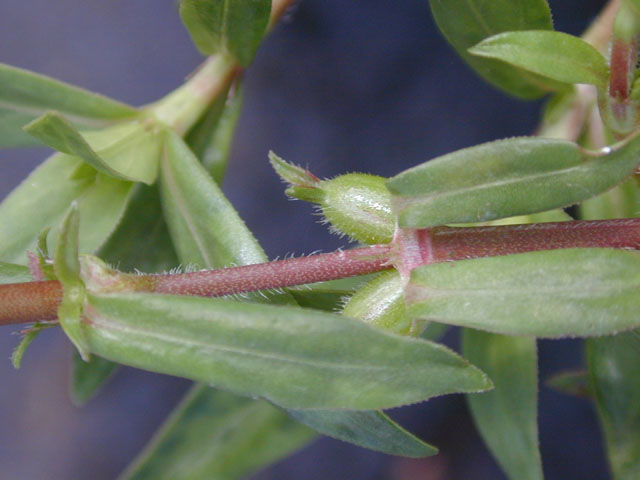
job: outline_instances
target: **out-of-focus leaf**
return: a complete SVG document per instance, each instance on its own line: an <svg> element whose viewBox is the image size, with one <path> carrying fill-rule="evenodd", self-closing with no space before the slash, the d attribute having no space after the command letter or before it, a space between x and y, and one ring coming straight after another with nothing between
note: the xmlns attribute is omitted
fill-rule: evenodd
<svg viewBox="0 0 640 480"><path fill-rule="evenodd" d="M176 267L179 263L171 241L161 207L158 187L138 184L134 187L131 199L121 221L116 230L98 252L97 256L109 263L114 265L121 271L132 271L136 270L152 273L160 273Z"/></svg>
<svg viewBox="0 0 640 480"><path fill-rule="evenodd" d="M149 370L203 381L243 395L263 397L279 405L290 408L331 408L365 410L394 407L420 401L445 393L479 391L490 388L490 382L483 373L442 345L387 333L343 316L295 307L251 304L222 299L144 294L111 294L102 296L89 294L84 313L88 321L83 324L83 333L90 351L111 360Z"/></svg>
<svg viewBox="0 0 640 480"><path fill-rule="evenodd" d="M556 81L571 84L591 84L601 88L606 86L608 79L608 68L606 60L601 53L588 43L577 37L565 33L552 31L520 31L516 32L506 32L487 38L469 50L472 55L500 60L509 64Z"/></svg>
<svg viewBox="0 0 640 480"><path fill-rule="evenodd" d="M462 347L464 356L485 371L494 382L495 388L489 392L476 395L467 395L467 400L475 423L488 447L509 478L516 480L543 480L543 474L539 448L537 421L537 351L535 338L503 336L469 329L464 329Z"/></svg>
<svg viewBox="0 0 640 480"><path fill-rule="evenodd" d="M122 475L120 480L160 480L187 479L227 480L241 478L258 469L276 461L307 443L315 434L266 402L237 397L226 392L215 390L200 385L192 389L155 435L152 441Z"/></svg>
<svg viewBox="0 0 640 480"><path fill-rule="evenodd" d="M640 409L640 333L638 330L614 336L588 340L588 359L593 391L606 439L608 456L615 479L623 480L640 478Z"/></svg>
<svg viewBox="0 0 640 480"><path fill-rule="evenodd" d="M608 249L569 249L532 252L520 254L443 263L420 267L413 270L405 295L409 314L430 320L500 333L544 337L590 336L611 334L640 325L640 294L640 252Z"/></svg>
<svg viewBox="0 0 640 480"><path fill-rule="evenodd" d="M63 154L56 154L29 175L0 205L0 258L10 261L26 262L26 250L36 251L36 242L39 232L45 228L59 224L72 201L77 201L81 218L79 248L81 252L92 253L100 247L117 226L129 201L134 184L129 182L124 182L98 173L88 166L92 173L81 177L72 178L82 163L74 157ZM58 237L55 231L52 236L54 240Z"/></svg>
<svg viewBox="0 0 640 480"><path fill-rule="evenodd" d="M253 58L267 27L271 10L271 0L182 0L180 4L180 15L194 43L203 55L210 55L218 53L231 55L243 66L247 66Z"/></svg>
<svg viewBox="0 0 640 480"><path fill-rule="evenodd" d="M79 216L77 206L74 202L63 220L55 250L54 265L55 273L63 288L63 297L58 309L58 318L62 329L78 350L84 360L89 360L89 353L81 325L82 309L85 292L84 285L80 278L80 268L78 256Z"/></svg>
<svg viewBox="0 0 640 480"><path fill-rule="evenodd" d="M341 411L331 410L318 411L304 410L289 410L290 415L297 420L313 428L320 433L367 448L394 455L419 458L433 455L437 453L437 449L414 436L402 428L381 411L366 411L354 412L348 417L343 415Z"/></svg>
<svg viewBox="0 0 640 480"><path fill-rule="evenodd" d="M561 393L582 397L590 397L592 392L591 391L590 381L588 372L585 370L580 370L576 371L569 371L556 374L551 377L545 382L547 386Z"/></svg>
<svg viewBox="0 0 640 480"><path fill-rule="evenodd" d="M185 140L194 153L201 161L205 168L216 182L220 184L225 174L228 158L235 129L243 104L243 93L241 85L238 83L229 97L221 96L202 119L189 132Z"/></svg>
<svg viewBox="0 0 640 480"><path fill-rule="evenodd" d="M0 63L0 148L34 146L40 145L39 141L22 131L22 127L49 110L55 110L61 112L77 126L95 128L107 125L115 121L135 117L139 111L129 106L108 98L61 82L39 74Z"/></svg>
<svg viewBox="0 0 640 480"><path fill-rule="evenodd" d="M121 180L138 181L150 184L156 180L161 142L157 132L152 131L156 127L148 127L138 122L122 124L97 132L88 133L84 136L67 120L54 112L49 112L25 126L25 131L41 140L45 144L60 152L79 157L101 173Z"/></svg>
<svg viewBox="0 0 640 480"><path fill-rule="evenodd" d="M160 186L163 207L173 242L179 257L183 261L188 258L193 263L201 267L218 268L235 264L249 264L262 262L264 258L259 246L253 237L249 235L246 226L219 188L180 137L172 133L168 133L161 163Z"/></svg>
<svg viewBox="0 0 640 480"><path fill-rule="evenodd" d="M91 184L91 179L69 180L71 175L81 162L74 158L59 153L51 157L29 175L0 205L0 258L7 261L20 262L26 263L26 249L35 250L35 242L39 232L45 227L57 224L60 220L72 201L81 195Z"/></svg>
<svg viewBox="0 0 640 480"><path fill-rule="evenodd" d="M35 322L37 323L33 324L23 336L11 355L11 361L14 369L20 369L23 357L27 349L39 334L42 330L58 325L56 324L48 324Z"/></svg>
<svg viewBox="0 0 640 480"><path fill-rule="evenodd" d="M0 284L20 283L32 281L33 280L30 274L28 267L23 266L0 261Z"/></svg>
<svg viewBox="0 0 640 480"><path fill-rule="evenodd" d="M78 352L74 351L73 353L71 369L70 394L71 398L75 405L80 406L85 404L96 394L99 389L114 372L118 365L93 354L88 362L83 361Z"/></svg>
<svg viewBox="0 0 640 480"><path fill-rule="evenodd" d="M615 188L597 197L587 200L580 205L580 214L582 218L590 219L630 218L640 216L640 186L636 180L632 178Z"/></svg>
<svg viewBox="0 0 640 480"><path fill-rule="evenodd" d="M640 134L623 143L600 152L588 152L574 143L560 140L535 138L515 138L488 143L454 152L405 171L389 180L387 186L393 195L393 204L400 226L420 228L450 223L481 222L510 216L530 214L565 207L592 197L613 187L632 174L637 167L640 156Z"/></svg>
<svg viewBox="0 0 640 480"><path fill-rule="evenodd" d="M522 70L495 60L475 57L468 53L468 49L490 36L508 31L529 30L549 30L553 28L551 14L546 0L430 0L431 9L437 25L451 45L455 48L458 54L483 78L498 87L513 95L527 99L538 98L548 91L560 87L551 82Z"/></svg>

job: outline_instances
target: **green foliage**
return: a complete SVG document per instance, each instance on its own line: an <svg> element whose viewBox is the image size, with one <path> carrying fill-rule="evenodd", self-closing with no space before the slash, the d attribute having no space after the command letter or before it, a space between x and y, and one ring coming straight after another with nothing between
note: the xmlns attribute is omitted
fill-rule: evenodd
<svg viewBox="0 0 640 480"><path fill-rule="evenodd" d="M559 32L543 31L524 31L522 32L507 32L487 38L469 50L470 53L477 56L496 59L552 80L569 84L581 83L594 85L600 88L605 87L608 79L608 68L605 58L596 49L586 42L576 37Z"/></svg>
<svg viewBox="0 0 640 480"><path fill-rule="evenodd" d="M510 216L531 214L566 206L588 199L615 186L633 173L639 164L640 135L636 135L625 142L604 152L587 152L575 143L555 139L519 138L495 141L448 154L402 172L386 183L393 196L392 202L400 226L420 228L450 223L481 222Z"/></svg>
<svg viewBox="0 0 640 480"><path fill-rule="evenodd" d="M100 95L61 82L48 77L0 63L0 132L0 148L38 146L38 141L23 132L21 127L50 110L56 110L70 119L79 127L94 128L107 125L119 120L135 117L139 113L133 108Z"/></svg>
<svg viewBox="0 0 640 480"><path fill-rule="evenodd" d="M555 90L562 87L525 71L492 59L474 57L468 53L468 49L490 36L509 31L530 30L549 30L553 28L551 13L546 0L430 0L432 13L440 30L462 58L480 75L486 80L512 95L529 99L539 97L550 90Z"/></svg>
<svg viewBox="0 0 640 480"><path fill-rule="evenodd" d="M206 382L245 395L261 396L281 406L292 408L327 408L368 409L388 408L425 400L433 396L462 391L480 391L490 387L490 383L482 373L445 347L425 341L389 334L345 317L293 307L261 305L219 299L141 294L89 295L85 312L88 322L82 326L89 351L111 360L146 369Z"/></svg>
<svg viewBox="0 0 640 480"><path fill-rule="evenodd" d="M584 39L553 31L550 9L545 0L429 0L436 23L460 56L482 77L512 95L528 99L559 91L540 132L557 138L516 138L496 141L450 153L386 179L374 175L349 173L326 181L270 153L271 165L289 186L288 195L318 204L332 230L365 244L391 243L384 267L409 264L402 255L418 257L417 268L386 273L224 299L121 291L120 279L151 285L157 277L122 276L95 258L78 253L94 253L125 271L141 270L162 275L178 266L210 269L267 262L265 253L220 188L243 99L236 75L252 61L261 40L282 5L265 0L181 0L180 15L199 51L212 57L181 87L141 110L30 72L0 64L0 148L44 144L57 150L0 204L0 285L30 281L26 250L36 251L29 265L62 284L63 294L57 312L60 325L76 348L72 363L71 398L84 405L121 363L206 383L195 385L122 479L189 478L236 479L276 461L310 441L316 432L387 454L424 458L438 451L411 434L378 409L396 407L452 392L491 392L467 396L474 420L489 448L510 479L543 479L537 434L537 337L601 336L587 341L589 370L551 378L554 388L595 399L615 479L640 476L640 388L638 383L640 254L607 248L552 250L429 265L429 228L454 223L490 222L494 225L571 220L562 208L578 203L581 218L635 217L639 214L640 190L637 171L640 154L639 88L624 92L606 88L611 82L637 77L635 56L617 65ZM631 52L640 29L638 0L623 0L610 37ZM402 250L393 242L398 226L425 238L428 252ZM463 358L435 342L450 325L463 326ZM37 322L27 329L11 359L18 368L25 350L41 330L58 324ZM12 302L12 290L0 290L0 319L8 320L2 302ZM597 99L573 84L596 85ZM54 255L48 259L47 237Z"/></svg>
<svg viewBox="0 0 640 480"><path fill-rule="evenodd" d="M494 382L496 388L484 394L466 396L475 422L485 441L509 478L516 480L543 480L542 466L538 446L537 411L537 351L535 338L503 336L469 329L464 329L463 334L463 343L462 350L465 357L488 373Z"/></svg>
<svg viewBox="0 0 640 480"><path fill-rule="evenodd" d="M130 480L192 478L205 478L213 480L223 480L242 477L279 459L307 443L314 436L313 431L305 427L266 402L237 397L229 393L213 390L204 386L198 386L190 391L175 411L155 435L153 440L120 478Z"/></svg>
<svg viewBox="0 0 640 480"><path fill-rule="evenodd" d="M58 319L63 330L77 349L84 361L89 359L89 352L84 333L82 329L81 322L85 292L84 284L80 278L80 267L78 259L79 216L77 207L74 202L62 223L55 252L54 267L56 276L63 286L63 297L58 310Z"/></svg>
<svg viewBox="0 0 640 480"><path fill-rule="evenodd" d="M203 55L209 55L220 53L233 56L239 64L244 66L248 65L251 61L268 25L271 6L270 0L182 0L180 4L180 15L195 44Z"/></svg>
<svg viewBox="0 0 640 480"><path fill-rule="evenodd" d="M588 355L589 369L593 384L593 393L596 400L600 417L607 442L609 460L616 479L628 479L637 478L640 474L640 438L638 434L640 427L640 334L637 330L615 336L588 340Z"/></svg>
<svg viewBox="0 0 640 480"><path fill-rule="evenodd" d="M640 318L637 313L640 306L640 297L637 293L640 283L640 253L620 250L598 249L567 249L542 251L429 265L414 269L405 296L409 315L435 321L485 330L497 333L554 338L562 337L606 335L640 326Z"/></svg>

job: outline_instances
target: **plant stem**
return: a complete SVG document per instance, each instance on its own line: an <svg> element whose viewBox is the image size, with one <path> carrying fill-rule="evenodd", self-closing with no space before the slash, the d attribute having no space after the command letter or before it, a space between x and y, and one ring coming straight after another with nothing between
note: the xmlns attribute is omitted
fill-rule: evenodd
<svg viewBox="0 0 640 480"><path fill-rule="evenodd" d="M55 320L57 316L57 309L62 297L62 287L59 281L42 281L36 282L0 285L0 325Z"/></svg>
<svg viewBox="0 0 640 480"><path fill-rule="evenodd" d="M558 222L534 224L478 227L451 227L441 226L422 230L406 229L399 230L392 243L272 262L191 273L136 275L118 272L89 274L90 280L86 288L105 292L128 291L213 297L345 278L377 272L395 267L404 275L408 275L413 268L434 263L545 250L571 248L613 248L640 249L640 218L610 220ZM54 319L62 294L62 288L57 280L25 283L0 285L0 325L22 323Z"/></svg>
<svg viewBox="0 0 640 480"><path fill-rule="evenodd" d="M427 264L468 259L556 249L579 248L613 248L640 249L640 218L627 219L584 221L554 222L533 224L475 227L452 227L442 226L419 230L400 230L395 239L401 264L395 266L406 276L414 268Z"/></svg>
<svg viewBox="0 0 640 480"><path fill-rule="evenodd" d="M376 245L374 246L322 254L265 263L173 275L157 275L147 276L146 280L152 280L149 288L155 293L181 294L211 297L312 283L367 274L392 268L390 257L392 249L391 245Z"/></svg>

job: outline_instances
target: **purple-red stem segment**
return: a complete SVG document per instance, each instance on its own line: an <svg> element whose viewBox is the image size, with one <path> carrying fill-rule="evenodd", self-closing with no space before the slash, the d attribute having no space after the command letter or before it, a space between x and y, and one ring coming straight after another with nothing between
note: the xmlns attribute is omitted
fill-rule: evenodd
<svg viewBox="0 0 640 480"><path fill-rule="evenodd" d="M563 248L613 248L640 249L640 218L614 220L561 222L519 225L479 227L449 227L443 226L420 230L400 229L392 244L380 245L259 264L181 274L141 275L120 274L119 290L183 295L218 296L311 283L368 274L395 267L406 274L418 266L441 262ZM55 319L57 308L62 296L62 287L57 280L0 285L0 325L22 323Z"/></svg>

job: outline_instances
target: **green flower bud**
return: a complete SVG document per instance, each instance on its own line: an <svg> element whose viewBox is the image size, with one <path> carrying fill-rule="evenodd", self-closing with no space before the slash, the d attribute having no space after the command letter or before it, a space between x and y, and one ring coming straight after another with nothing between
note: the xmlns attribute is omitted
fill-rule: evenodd
<svg viewBox="0 0 640 480"><path fill-rule="evenodd" d="M347 235L357 241L366 244L391 243L395 228L394 218L391 211L391 195L385 185L386 179L379 176L357 173L345 174L329 180L321 180L305 169L289 164L271 152L270 159L274 168L281 178L291 185L286 191L287 195L303 200L318 204L326 220L330 225L333 232Z"/></svg>
<svg viewBox="0 0 640 480"><path fill-rule="evenodd" d="M407 316L403 295L404 283L398 272L394 270L380 274L353 295L342 310L344 315L361 320L371 325L396 333L404 335L419 336L427 322L421 320L413 319Z"/></svg>

